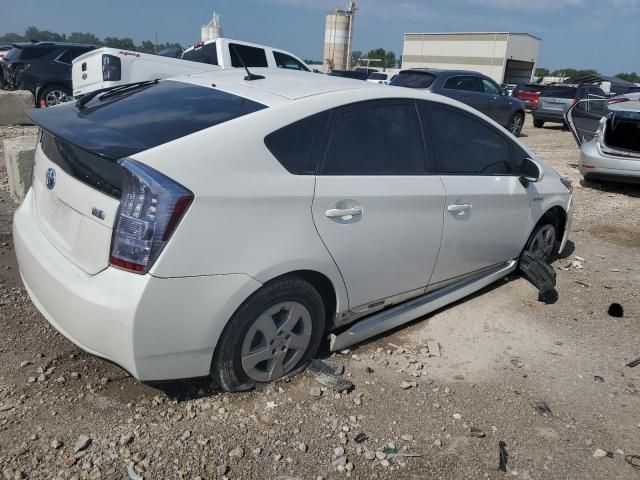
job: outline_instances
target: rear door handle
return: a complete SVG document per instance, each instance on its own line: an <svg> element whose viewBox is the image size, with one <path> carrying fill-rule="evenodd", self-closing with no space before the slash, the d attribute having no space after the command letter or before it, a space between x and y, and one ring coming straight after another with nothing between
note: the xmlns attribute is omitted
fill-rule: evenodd
<svg viewBox="0 0 640 480"><path fill-rule="evenodd" d="M362 215L362 207L351 207L353 208L337 209L330 209L325 212L326 217L331 218L340 218L349 216L353 216Z"/></svg>
<svg viewBox="0 0 640 480"><path fill-rule="evenodd" d="M472 206L471 204L455 204L447 206L447 210L450 212L463 212L469 210L471 210Z"/></svg>

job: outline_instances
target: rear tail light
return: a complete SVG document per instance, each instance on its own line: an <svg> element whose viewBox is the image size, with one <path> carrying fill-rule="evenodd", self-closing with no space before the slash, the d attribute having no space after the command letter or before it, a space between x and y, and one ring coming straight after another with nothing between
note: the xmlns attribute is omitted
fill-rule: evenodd
<svg viewBox="0 0 640 480"><path fill-rule="evenodd" d="M610 99L607 101L608 105L614 105L612 104L622 103L631 100L628 98L623 97L621 98L614 98Z"/></svg>
<svg viewBox="0 0 640 480"><path fill-rule="evenodd" d="M535 110L537 109L539 104L539 100L537 98L532 101L532 109Z"/></svg>
<svg viewBox="0 0 640 480"><path fill-rule="evenodd" d="M113 266L142 274L148 271L160 254L194 198L191 192L164 175L145 165L130 159L125 159L121 164L123 168L123 186L121 200L115 223L111 248L110 262Z"/></svg>
<svg viewBox="0 0 640 480"><path fill-rule="evenodd" d="M102 65L103 81L121 81L121 62L120 58L112 55L102 54Z"/></svg>

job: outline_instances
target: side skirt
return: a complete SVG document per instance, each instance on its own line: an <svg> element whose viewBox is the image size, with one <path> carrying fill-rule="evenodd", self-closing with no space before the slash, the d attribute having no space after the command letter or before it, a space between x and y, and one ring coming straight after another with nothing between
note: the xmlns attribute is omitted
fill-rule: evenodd
<svg viewBox="0 0 640 480"><path fill-rule="evenodd" d="M514 271L517 266L517 260L512 260L498 266L493 270L469 277L463 280L416 298L407 302L362 319L340 334L331 334L329 338L331 351L341 350L384 332L402 325L463 298L487 286Z"/></svg>

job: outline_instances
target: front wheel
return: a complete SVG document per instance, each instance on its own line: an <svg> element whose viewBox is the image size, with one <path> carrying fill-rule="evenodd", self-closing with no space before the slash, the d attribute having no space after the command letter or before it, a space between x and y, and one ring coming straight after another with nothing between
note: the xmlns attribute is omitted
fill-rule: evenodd
<svg viewBox="0 0 640 480"><path fill-rule="evenodd" d="M521 133L523 127L524 121L524 114L520 112L515 112L509 121L507 128L515 137L518 137Z"/></svg>
<svg viewBox="0 0 640 480"><path fill-rule="evenodd" d="M232 317L220 338L212 362L211 375L214 382L226 391L243 391L253 389L257 384L270 382L282 377L297 373L306 367L315 354L321 342L325 327L325 311L322 297L312 285L298 277L292 276L279 279L267 284L248 298Z"/></svg>
<svg viewBox="0 0 640 480"><path fill-rule="evenodd" d="M554 254L557 241L557 233L556 226L551 223L540 223L534 230L524 250L548 263L553 259Z"/></svg>

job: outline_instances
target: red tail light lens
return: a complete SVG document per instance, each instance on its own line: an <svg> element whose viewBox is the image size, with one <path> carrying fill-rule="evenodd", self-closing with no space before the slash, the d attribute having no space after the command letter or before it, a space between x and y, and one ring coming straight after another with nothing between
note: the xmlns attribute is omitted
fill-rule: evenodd
<svg viewBox="0 0 640 480"><path fill-rule="evenodd" d="M537 98L532 101L532 109L535 110L537 109L539 104L539 100Z"/></svg>
<svg viewBox="0 0 640 480"><path fill-rule="evenodd" d="M147 166L131 159L125 159L121 164L124 170L123 189L114 229L111 250L110 263L114 266L137 273L146 273L157 259L193 200L193 194L188 190L167 177Z"/></svg>
<svg viewBox="0 0 640 480"><path fill-rule="evenodd" d="M120 58L112 55L102 54L102 63L103 81L121 81L121 62Z"/></svg>

